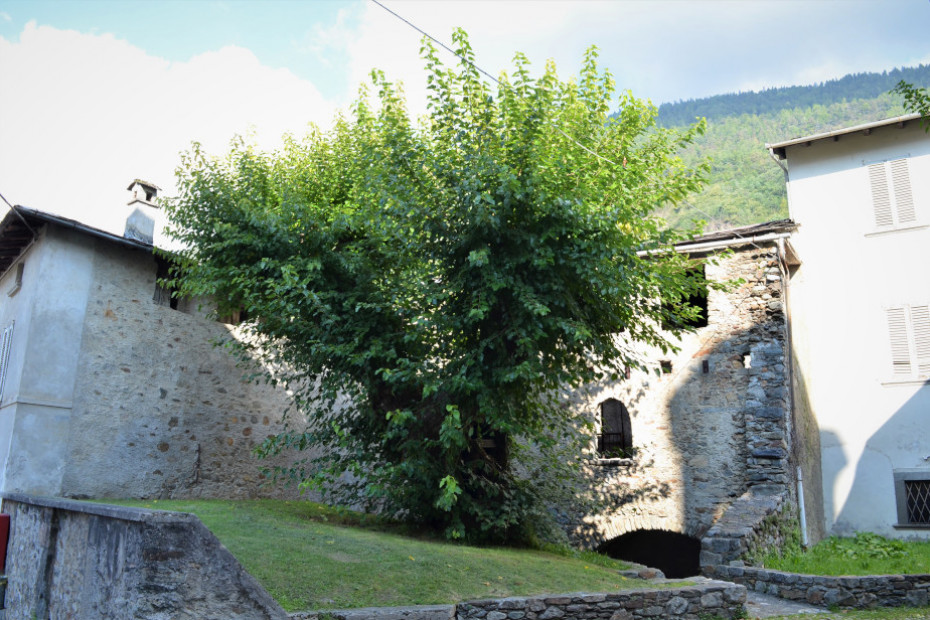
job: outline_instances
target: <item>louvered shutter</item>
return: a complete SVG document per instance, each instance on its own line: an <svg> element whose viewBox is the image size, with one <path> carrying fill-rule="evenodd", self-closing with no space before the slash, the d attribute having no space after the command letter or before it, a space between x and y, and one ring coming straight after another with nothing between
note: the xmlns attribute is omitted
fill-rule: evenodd
<svg viewBox="0 0 930 620"><path fill-rule="evenodd" d="M899 159L892 161L872 164L868 166L868 171L872 197L874 219L877 228L890 228L917 222L916 211L912 193L909 171L909 164L907 159Z"/></svg>
<svg viewBox="0 0 930 620"><path fill-rule="evenodd" d="M894 225L894 221L892 213L891 197L884 163L877 163L868 166L869 177L871 188L875 221L877 227L889 227Z"/></svg>
<svg viewBox="0 0 930 620"><path fill-rule="evenodd" d="M11 322L11 324L3 330L2 338L0 338L0 399L2 399L8 367L13 330L15 322Z"/></svg>
<svg viewBox="0 0 930 620"><path fill-rule="evenodd" d="M890 308L885 311L888 323L891 347L891 357L894 376L910 376L912 372L906 313L903 307Z"/></svg>
<svg viewBox="0 0 930 620"><path fill-rule="evenodd" d="M910 223L916 221L916 213L911 188L909 173L908 160L904 159L900 159L889 162L889 164L893 187L895 208L898 224Z"/></svg>
<svg viewBox="0 0 930 620"><path fill-rule="evenodd" d="M913 331L913 337L915 349L917 369L920 376L930 376L930 308L927 306L911 306L911 319Z"/></svg>

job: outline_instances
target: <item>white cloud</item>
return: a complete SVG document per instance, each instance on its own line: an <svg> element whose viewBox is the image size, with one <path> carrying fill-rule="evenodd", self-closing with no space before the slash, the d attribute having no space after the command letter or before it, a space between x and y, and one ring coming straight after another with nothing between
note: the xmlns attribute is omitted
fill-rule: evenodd
<svg viewBox="0 0 930 620"><path fill-rule="evenodd" d="M10 22L12 21L12 17L7 13L2 11L0 11L0 21Z"/></svg>
<svg viewBox="0 0 930 620"><path fill-rule="evenodd" d="M128 195L124 188L137 176L159 184L170 195L174 190L173 171L179 161L178 153L196 139L210 152L221 153L235 133L251 133L262 148L274 148L284 131L302 132L310 121L327 125L334 113L334 106L320 95L315 87L286 70L264 67L250 51L233 46L201 54L186 62L173 63L151 55L111 35L89 35L28 23L17 44L0 37L0 83L4 84L4 97L0 99L0 191L12 202L53 212L121 233Z"/></svg>

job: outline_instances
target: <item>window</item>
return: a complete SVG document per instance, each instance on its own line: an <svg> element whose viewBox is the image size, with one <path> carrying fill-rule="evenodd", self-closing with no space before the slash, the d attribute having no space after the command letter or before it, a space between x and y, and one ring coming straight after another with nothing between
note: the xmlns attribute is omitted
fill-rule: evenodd
<svg viewBox="0 0 930 620"><path fill-rule="evenodd" d="M898 159L893 161L875 163L868 166L868 173L870 182L875 226L881 230L901 228L916 224L917 220L915 207L911 190L908 159Z"/></svg>
<svg viewBox="0 0 930 620"><path fill-rule="evenodd" d="M894 478L898 520L897 527L930 527L930 470L924 469L902 469L894 471Z"/></svg>
<svg viewBox="0 0 930 620"><path fill-rule="evenodd" d="M916 305L885 308L890 340L892 377L899 380L912 380L930 377L930 308L926 305Z"/></svg>
<svg viewBox="0 0 930 620"><path fill-rule="evenodd" d="M632 442L631 423L629 413L624 404L618 400L610 398L600 403L601 425L601 433L598 438L598 454L604 458L627 457L632 455Z"/></svg>
<svg viewBox="0 0 930 620"><path fill-rule="evenodd" d="M24 271L24 264L25 263L21 262L16 265L16 269L13 284L8 292L8 296L12 297L16 295L22 287Z"/></svg>
<svg viewBox="0 0 930 620"><path fill-rule="evenodd" d="M174 289L168 286L164 286L162 282L171 276L170 269L170 265L167 261L156 256L156 285L153 300L156 305L169 307L176 310L178 309L178 298Z"/></svg>
<svg viewBox="0 0 930 620"><path fill-rule="evenodd" d="M704 327L708 326L708 290L704 265L689 269L686 276L690 290L686 291L683 298L673 303L669 302L663 303L663 314L666 318L662 321L662 328L666 330L675 330ZM686 317L677 316L683 307L688 308L692 316Z"/></svg>
<svg viewBox="0 0 930 620"><path fill-rule="evenodd" d="M0 400L2 397L8 368L13 330L15 322L11 322L3 331L0 340Z"/></svg>

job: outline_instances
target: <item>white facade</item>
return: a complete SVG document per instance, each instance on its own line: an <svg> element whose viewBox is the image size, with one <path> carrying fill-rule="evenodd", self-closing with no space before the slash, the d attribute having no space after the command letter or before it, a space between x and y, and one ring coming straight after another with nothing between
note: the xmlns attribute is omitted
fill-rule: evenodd
<svg viewBox="0 0 930 620"><path fill-rule="evenodd" d="M802 264L791 277L788 297L797 380L795 402L809 407L820 428L824 524L827 534L845 535L867 530L893 537L930 538L930 501L923 496L930 488L930 329L930 137L913 116L770 146L774 154L787 161L789 209L799 227L791 241ZM907 501L905 488L919 495Z"/></svg>

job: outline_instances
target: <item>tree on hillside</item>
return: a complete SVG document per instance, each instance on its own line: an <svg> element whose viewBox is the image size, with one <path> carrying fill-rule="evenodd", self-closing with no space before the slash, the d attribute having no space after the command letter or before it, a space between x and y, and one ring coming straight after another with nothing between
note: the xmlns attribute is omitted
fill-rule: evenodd
<svg viewBox="0 0 930 620"><path fill-rule="evenodd" d="M640 365L631 343L668 347L658 327L670 314L695 314L686 301L696 285L686 272L686 259L670 251L642 259L639 250L665 247L675 240L652 213L660 205L676 203L701 186L703 169L688 169L675 154L703 129L665 130L655 128L656 108L624 92L615 117L614 80L597 68L595 49L588 50L578 80L561 82L551 61L535 79L526 58L517 54L512 75L504 75L495 92L480 79L465 33L453 34L461 63L446 68L429 42L422 48L428 72L428 116L415 124L408 116L400 87L374 72L375 103L364 94L332 130L287 138L280 151L267 155L238 140L223 159L210 158L196 145L185 155L178 173L179 196L168 209L175 237L188 249L181 252L175 285L182 295L216 298L220 315L243 309L251 319L243 326L256 338L238 343L239 355L262 358L277 370L268 379L287 384L309 423L266 441L263 454L319 447L318 454L283 474L336 495L334 501L367 501L390 514L474 540L515 540L545 515L544 497L532 477L515 465L524 449L546 452L577 437L578 425L560 404L562 391L620 375L626 367Z"/></svg>
<svg viewBox="0 0 930 620"><path fill-rule="evenodd" d="M921 122L926 132L930 132L930 91L926 88L918 88L904 81L900 81L891 92L902 95L904 99L904 106L909 112L922 114Z"/></svg>

